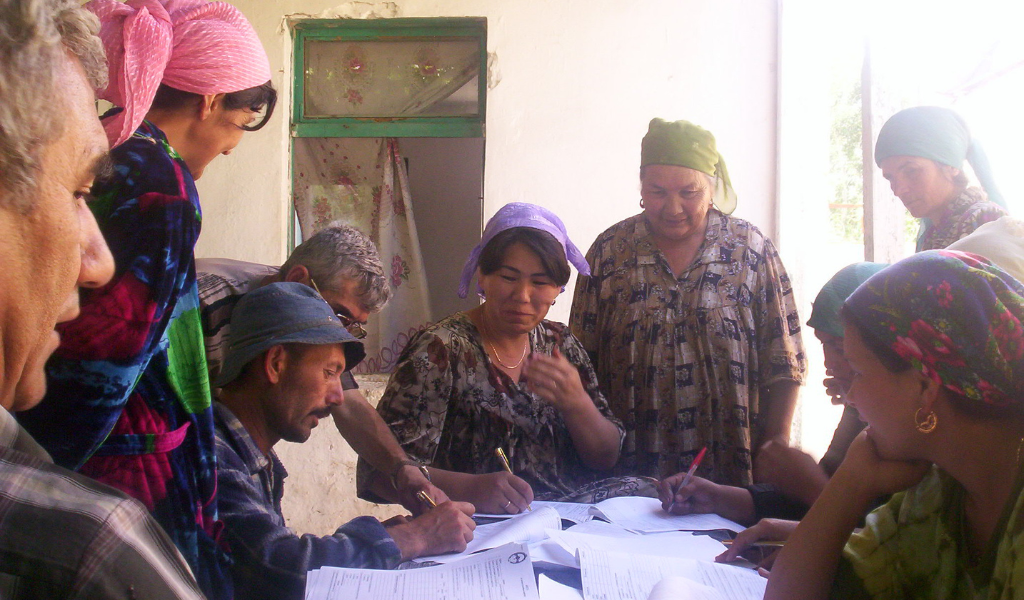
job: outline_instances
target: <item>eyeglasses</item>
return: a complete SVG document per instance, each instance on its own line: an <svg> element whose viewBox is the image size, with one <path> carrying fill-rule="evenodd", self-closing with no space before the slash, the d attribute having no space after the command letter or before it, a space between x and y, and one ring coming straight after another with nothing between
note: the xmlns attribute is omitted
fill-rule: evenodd
<svg viewBox="0 0 1024 600"><path fill-rule="evenodd" d="M360 322L356 321L347 311L344 307L336 308L329 303L325 298L314 280L310 276L310 283L314 289L328 305L351 335L358 339L363 339L367 337L368 333Z"/></svg>

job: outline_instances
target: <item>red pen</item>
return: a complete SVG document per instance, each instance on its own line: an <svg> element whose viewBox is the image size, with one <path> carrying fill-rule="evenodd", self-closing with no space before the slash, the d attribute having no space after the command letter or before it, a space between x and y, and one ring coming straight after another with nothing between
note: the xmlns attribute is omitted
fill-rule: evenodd
<svg viewBox="0 0 1024 600"><path fill-rule="evenodd" d="M705 445L700 451L695 458L681 483L673 490L672 497L672 501L666 511L670 513L675 504L675 497L679 490L687 485L690 481L696 470L699 466L706 452L707 448Z"/></svg>

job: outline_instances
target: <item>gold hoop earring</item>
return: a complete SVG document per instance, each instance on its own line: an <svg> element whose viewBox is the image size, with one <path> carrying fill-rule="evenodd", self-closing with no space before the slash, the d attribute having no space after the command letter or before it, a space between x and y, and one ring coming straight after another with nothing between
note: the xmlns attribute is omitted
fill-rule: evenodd
<svg viewBox="0 0 1024 600"><path fill-rule="evenodd" d="M928 434L934 431L937 427L938 420L935 411L930 411L922 420L921 415L921 407L915 413L915 425L918 431L925 434Z"/></svg>

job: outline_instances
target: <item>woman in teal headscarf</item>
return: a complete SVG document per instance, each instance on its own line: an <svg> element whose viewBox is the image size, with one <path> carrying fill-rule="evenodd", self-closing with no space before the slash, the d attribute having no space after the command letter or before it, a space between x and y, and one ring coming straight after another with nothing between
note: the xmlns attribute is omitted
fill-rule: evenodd
<svg viewBox="0 0 1024 600"><path fill-rule="evenodd" d="M996 186L987 157L978 141L973 138L964 120L950 109L932 106L919 106L902 110L891 117L880 130L875 149L875 160L892 189L913 216L921 220L921 229L917 242L917 251L943 248L971 233L983 224L997 219L1006 214L1005 203ZM965 160L969 163L983 188L969 187L967 178L962 169Z"/></svg>
<svg viewBox="0 0 1024 600"><path fill-rule="evenodd" d="M753 451L772 438L787 440L797 392L806 370L798 317L790 283L773 243L752 224L729 215L737 203L723 159L711 133L689 122L653 119L641 144L640 213L614 225L599 236L586 256L593 274L578 278L570 321L572 331L591 355L601 385L615 414L625 422L626 435L617 473L662 478L687 469L702 448L708 447L699 474L726 485L752 484Z"/></svg>

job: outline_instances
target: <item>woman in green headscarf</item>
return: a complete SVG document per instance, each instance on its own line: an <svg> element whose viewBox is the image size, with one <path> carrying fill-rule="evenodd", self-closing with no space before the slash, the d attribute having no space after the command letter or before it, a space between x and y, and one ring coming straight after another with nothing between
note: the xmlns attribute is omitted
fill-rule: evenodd
<svg viewBox="0 0 1024 600"><path fill-rule="evenodd" d="M921 220L921 229L917 242L917 251L943 248L971 233L983 224L997 219L1006 214L1005 204L996 186L987 157L977 140L972 137L964 120L950 109L932 106L919 106L902 110L891 117L880 130L875 149L875 160L892 189L913 216ZM965 160L970 164L984 189L969 186L967 178L962 169Z"/></svg>
<svg viewBox="0 0 1024 600"><path fill-rule="evenodd" d="M578 280L569 324L591 356L601 385L616 416L624 421L627 430L617 474L663 478L688 468L701 448L708 447L699 473L710 480L731 485L752 484L753 450L771 438L787 441L798 387L806 371L797 312L788 276L771 241L749 222L729 216L737 202L724 162L710 133L690 122L653 119L641 145L641 213L616 224L599 236L586 256L593 273Z"/></svg>

